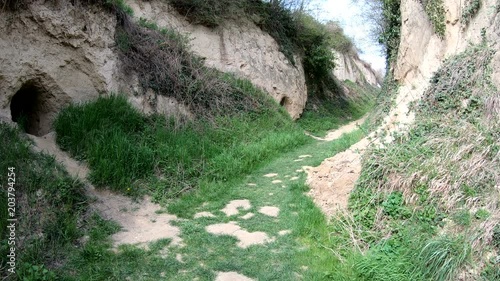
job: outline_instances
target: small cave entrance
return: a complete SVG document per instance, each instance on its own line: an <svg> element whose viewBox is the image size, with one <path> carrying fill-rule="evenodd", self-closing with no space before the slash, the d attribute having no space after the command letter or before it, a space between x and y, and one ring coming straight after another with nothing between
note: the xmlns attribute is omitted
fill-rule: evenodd
<svg viewBox="0 0 500 281"><path fill-rule="evenodd" d="M286 107L289 103L289 98L285 96L283 97L282 97L279 104L282 106Z"/></svg>
<svg viewBox="0 0 500 281"><path fill-rule="evenodd" d="M50 112L47 99L50 95L38 81L28 81L20 88L12 98L10 105L12 120L17 123L26 133L37 136L42 136L49 132L51 120L49 120Z"/></svg>

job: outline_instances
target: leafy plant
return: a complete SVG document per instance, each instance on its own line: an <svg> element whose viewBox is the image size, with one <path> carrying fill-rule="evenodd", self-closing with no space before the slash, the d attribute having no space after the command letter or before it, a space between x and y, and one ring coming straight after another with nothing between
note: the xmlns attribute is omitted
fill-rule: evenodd
<svg viewBox="0 0 500 281"><path fill-rule="evenodd" d="M406 208L404 207L403 194L400 192L392 192L386 199L382 204L383 209L386 214L394 218L407 218L411 215L410 211Z"/></svg>
<svg viewBox="0 0 500 281"><path fill-rule="evenodd" d="M462 11L461 21L464 25L468 25L469 23L472 19L477 13L481 7L481 0L470 0L465 6Z"/></svg>
<svg viewBox="0 0 500 281"><path fill-rule="evenodd" d="M400 41L401 25L401 17L400 6L401 0L382 0L382 7L383 21L381 24L381 30L379 38L379 42L385 46L386 62L388 69L395 60L396 59Z"/></svg>
<svg viewBox="0 0 500 281"><path fill-rule="evenodd" d="M49 270L43 265L33 265L29 263L25 263L21 266L19 274L20 280L27 281L47 281L56 280L56 276L55 273Z"/></svg>
<svg viewBox="0 0 500 281"><path fill-rule="evenodd" d="M468 210L462 210L453 215L453 218L454 222L462 226L469 226L471 223L471 218L470 214Z"/></svg>
<svg viewBox="0 0 500 281"><path fill-rule="evenodd" d="M476 211L475 216L474 214L475 219L482 220L484 220L488 218L489 216L490 218L490 212L486 211L488 210L482 209L480 209Z"/></svg>
<svg viewBox="0 0 500 281"><path fill-rule="evenodd" d="M431 22L434 29L435 33L441 37L444 37L446 29L445 18L445 12L443 0L422 0L422 3L427 14Z"/></svg>

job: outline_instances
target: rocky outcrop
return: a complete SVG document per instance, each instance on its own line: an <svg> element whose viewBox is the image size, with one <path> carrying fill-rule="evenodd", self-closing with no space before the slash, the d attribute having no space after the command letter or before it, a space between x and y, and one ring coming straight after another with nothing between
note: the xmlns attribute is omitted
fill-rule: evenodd
<svg viewBox="0 0 500 281"><path fill-rule="evenodd" d="M465 25L460 20L467 1L451 0L443 0L446 12L446 31L443 39L434 33L430 22L421 4L417 1L403 0L401 6L402 25L400 46L394 72L395 79L405 84L410 84L414 81L423 77L427 80L433 72L439 68L445 58L463 51L471 43L477 44L482 41L482 29L489 42L498 42L500 38L500 17L497 11L498 0L484 0L481 7L475 17L473 17L469 24ZM496 85L500 85L499 73L500 59L500 53L497 53L493 62L493 68L497 69L493 74Z"/></svg>
<svg viewBox="0 0 500 281"><path fill-rule="evenodd" d="M307 98L307 92L304 73L303 69L297 57L295 67L286 59L275 40L250 21L228 22L223 25L213 29L198 25L190 24L164 1L152 0L153 1L126 0L127 4L132 8L137 18L143 18L156 23L161 27L172 28L184 34L188 34L191 39L191 47L194 52L205 59L206 65L213 67L224 72L230 72L249 80L255 85L264 89L279 103L285 107L292 118L297 119L303 111Z"/></svg>
<svg viewBox="0 0 500 281"><path fill-rule="evenodd" d="M114 38L115 18L97 8L80 9L64 4L44 5L35 3L26 10L15 12L1 11L0 16L0 115L17 121L21 114L25 113L30 125L27 131L38 136L48 132L55 114L63 106L72 101L78 102L96 98L99 93L118 90L117 57L113 50Z"/></svg>
<svg viewBox="0 0 500 281"><path fill-rule="evenodd" d="M396 127L403 128L413 121L414 116L407 105L411 102L420 99L427 88L432 75L442 64L445 59L463 51L472 43L477 44L481 42L483 32L489 43L500 42L500 14L496 12L497 0L484 0L480 9L474 18L466 25L460 21L466 2L457 0L444 0L446 29L444 37L439 37L435 32L420 2L411 0L401 0L401 17L402 23L400 44L397 59L393 71L394 77L401 85L396 102L398 106L394 108L386 119L386 124L393 124L388 127L390 131ZM492 64L492 78L496 86L500 88L500 52L496 52Z"/></svg>
<svg viewBox="0 0 500 281"><path fill-rule="evenodd" d="M376 86L381 83L380 78L376 74L369 64L363 61L357 56L350 53L340 53L334 51L335 57L336 57L335 64L335 68L333 72L338 79L342 81L348 80L360 84L364 84L366 83L373 86Z"/></svg>

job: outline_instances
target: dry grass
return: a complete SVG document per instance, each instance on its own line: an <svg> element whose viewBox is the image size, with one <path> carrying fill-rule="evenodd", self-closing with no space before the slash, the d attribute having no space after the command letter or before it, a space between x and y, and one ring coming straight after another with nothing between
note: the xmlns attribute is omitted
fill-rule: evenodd
<svg viewBox="0 0 500 281"><path fill-rule="evenodd" d="M375 148L365 155L364 167L358 186L359 191L351 205L357 208L366 205L373 209L360 211L353 208L354 211L365 215L365 225L378 233L378 237L390 237L394 228L390 223L395 219L384 212L383 202L394 192L402 192L404 200L403 208L410 210L411 217L401 219L403 224L407 219L414 220L421 225L430 224L432 228L440 229L441 235L455 237L463 235L466 243L472 246L473 271L477 275L488 262L484 257L486 253L495 253L495 249L491 242L494 228L500 224L500 134L498 127L500 104L499 92L491 83L489 66L493 53L491 49L484 45L470 47L467 51L446 61L432 79L432 83L421 102L416 108L416 121L409 133L398 137L394 143L383 148ZM483 217L476 215L479 210L489 215ZM460 223L460 214L467 217Z"/></svg>
<svg viewBox="0 0 500 281"><path fill-rule="evenodd" d="M152 89L155 93L171 97L184 104L197 116L211 117L246 112L258 111L264 108L265 99L259 92L242 82L228 75L224 75L218 71L205 67L202 59L194 55L188 48L188 40L181 35L171 30L160 30L139 26L126 14L122 12L118 14L121 25L117 33L117 40L121 53L121 59L126 67L130 72L137 73L140 82L143 89Z"/></svg>

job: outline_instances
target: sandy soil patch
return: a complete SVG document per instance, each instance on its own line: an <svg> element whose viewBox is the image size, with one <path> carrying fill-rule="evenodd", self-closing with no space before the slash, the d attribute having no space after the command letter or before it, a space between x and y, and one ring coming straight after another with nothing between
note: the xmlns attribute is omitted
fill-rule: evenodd
<svg viewBox="0 0 500 281"><path fill-rule="evenodd" d="M274 217L278 217L280 209L278 207L268 206L264 206L259 209L259 213L269 216Z"/></svg>
<svg viewBox="0 0 500 281"><path fill-rule="evenodd" d="M366 118L366 116L358 120L353 121L335 130L329 131L324 138L317 137L310 134L308 135L317 140L326 141L331 141L339 138L343 135L342 134L351 132L358 128L361 124L363 124Z"/></svg>
<svg viewBox="0 0 500 281"><path fill-rule="evenodd" d="M245 214L246 215L239 217L242 219L247 220L253 217L254 217L255 214L253 213L249 213Z"/></svg>
<svg viewBox="0 0 500 281"><path fill-rule="evenodd" d="M259 232L261 231L253 232L249 232L246 230L241 228L236 222L233 221L228 223L223 223L210 225L206 227L206 231L212 234L217 235L227 235L232 236L239 240L237 246L241 248L246 248L253 245L259 245L274 241L274 239L269 237L265 232Z"/></svg>
<svg viewBox="0 0 500 281"><path fill-rule="evenodd" d="M218 272L216 277L215 281L254 281L254 279L249 278L236 272Z"/></svg>
<svg viewBox="0 0 500 281"><path fill-rule="evenodd" d="M292 233L292 231L290 230L282 230L277 233L281 236L284 236Z"/></svg>
<svg viewBox="0 0 500 281"><path fill-rule="evenodd" d="M240 207L243 210L249 210L251 207L250 201L246 199L241 199L243 200L233 200L228 203L221 211L225 213L228 216L237 215L239 212Z"/></svg>
<svg viewBox="0 0 500 281"><path fill-rule="evenodd" d="M211 218L216 216L212 214L212 213L204 211L205 212L200 212L195 214L194 217L195 219L200 218Z"/></svg>

